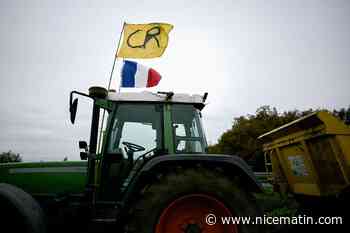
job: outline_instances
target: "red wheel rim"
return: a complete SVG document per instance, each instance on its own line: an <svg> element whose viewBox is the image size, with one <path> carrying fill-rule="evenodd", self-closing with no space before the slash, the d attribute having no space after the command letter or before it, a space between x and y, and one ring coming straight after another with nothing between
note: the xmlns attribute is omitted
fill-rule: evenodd
<svg viewBox="0 0 350 233"><path fill-rule="evenodd" d="M220 217L226 217L233 216L228 208L220 201L210 196L202 194L191 194L178 198L167 206L163 211L156 226L156 233L238 233L237 226L233 224L224 224L220 223ZM206 222L208 214L212 214L216 216L216 224L209 224Z"/></svg>

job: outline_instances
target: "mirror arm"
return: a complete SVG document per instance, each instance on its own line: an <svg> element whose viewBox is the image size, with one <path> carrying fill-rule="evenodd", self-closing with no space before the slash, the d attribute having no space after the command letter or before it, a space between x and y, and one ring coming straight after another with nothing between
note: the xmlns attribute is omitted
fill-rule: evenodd
<svg viewBox="0 0 350 233"><path fill-rule="evenodd" d="M76 94L84 96L92 99L95 99L87 94L81 92L75 91L71 91L70 94L70 107L73 103L73 94Z"/></svg>
<svg viewBox="0 0 350 233"><path fill-rule="evenodd" d="M70 104L72 104L73 100L73 94L76 94L81 95L86 97L94 99L92 98L94 97L92 97L87 94L81 92L75 91L71 91L70 94Z"/></svg>

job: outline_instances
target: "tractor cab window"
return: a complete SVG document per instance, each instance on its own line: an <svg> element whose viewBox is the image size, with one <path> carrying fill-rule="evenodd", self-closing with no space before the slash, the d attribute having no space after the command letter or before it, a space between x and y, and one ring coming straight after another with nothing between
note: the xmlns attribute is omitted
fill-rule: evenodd
<svg viewBox="0 0 350 233"><path fill-rule="evenodd" d="M191 105L182 105L178 104L172 106L172 121L173 121L172 125L175 144L175 153L204 153L206 146L206 142L204 138L199 115L199 111L195 107Z"/></svg>
<svg viewBox="0 0 350 233"><path fill-rule="evenodd" d="M112 122L108 146L108 153L117 153L121 151L121 149L129 150L133 150L134 159L146 153L151 152L155 153L162 149L162 119L161 121L162 111L160 105L140 104L122 104L118 105Z"/></svg>

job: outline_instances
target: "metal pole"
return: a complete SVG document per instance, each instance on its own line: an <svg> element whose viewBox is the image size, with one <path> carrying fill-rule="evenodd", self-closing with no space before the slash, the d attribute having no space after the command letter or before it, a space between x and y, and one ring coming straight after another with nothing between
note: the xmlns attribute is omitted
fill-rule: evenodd
<svg viewBox="0 0 350 233"><path fill-rule="evenodd" d="M121 89L122 82L122 78L121 76L119 83L118 93L120 93ZM124 62L124 59L123 60Z"/></svg>
<svg viewBox="0 0 350 233"><path fill-rule="evenodd" d="M124 30L125 24L126 24L124 21L123 25L122 30L121 30L117 46L116 53L114 57L114 59L112 67L110 74L108 86L107 91L109 92L113 75L117 60L117 56L120 45L122 34ZM98 150L96 151L100 151L101 148L102 132L104 122L105 114L105 110L106 112L105 108L103 111L102 120L100 128L100 132L98 146ZM119 89L120 91L120 87L119 85Z"/></svg>
<svg viewBox="0 0 350 233"><path fill-rule="evenodd" d="M116 52L114 59L113 65L112 68L110 75L109 83L108 85L108 90L107 88L108 92L111 84L111 83L114 70L117 59L117 55L120 45L122 34L124 30L125 24L126 24L124 21L123 25L122 30L121 30L119 38L117 47Z"/></svg>

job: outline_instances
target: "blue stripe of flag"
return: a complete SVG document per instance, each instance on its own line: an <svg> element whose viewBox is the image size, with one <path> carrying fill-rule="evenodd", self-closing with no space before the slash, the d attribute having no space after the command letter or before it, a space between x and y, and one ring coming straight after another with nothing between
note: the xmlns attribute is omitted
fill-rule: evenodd
<svg viewBox="0 0 350 233"><path fill-rule="evenodd" d="M122 80L121 81L121 87L135 87L135 75L137 68L137 63L132 61L124 61L124 64L121 73Z"/></svg>

